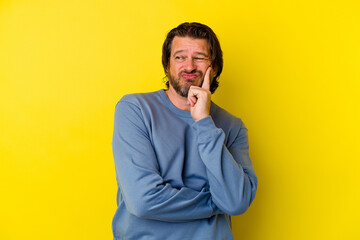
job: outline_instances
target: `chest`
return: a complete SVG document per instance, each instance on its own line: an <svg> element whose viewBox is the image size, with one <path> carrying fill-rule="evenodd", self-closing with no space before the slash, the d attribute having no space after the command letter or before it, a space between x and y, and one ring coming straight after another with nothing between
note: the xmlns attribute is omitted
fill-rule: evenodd
<svg viewBox="0 0 360 240"><path fill-rule="evenodd" d="M193 189L198 190L208 186L208 183L205 166L202 161L199 153L198 146L197 137L195 129L191 126L193 122L192 119L180 118L176 116L169 115L165 116L158 115L157 117L152 118L148 125L151 142L156 153L159 167L159 171L165 182L169 183L174 187L181 187L185 186Z"/></svg>

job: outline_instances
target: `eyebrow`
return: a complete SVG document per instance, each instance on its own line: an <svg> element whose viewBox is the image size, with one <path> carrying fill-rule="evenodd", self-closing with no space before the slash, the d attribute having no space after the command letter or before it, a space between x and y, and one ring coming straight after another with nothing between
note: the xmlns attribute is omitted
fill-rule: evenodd
<svg viewBox="0 0 360 240"><path fill-rule="evenodd" d="M206 53L200 52L193 52L197 55L201 55L208 58L209 57ZM175 55L186 51L184 50L179 50L173 53L175 54L172 55Z"/></svg>

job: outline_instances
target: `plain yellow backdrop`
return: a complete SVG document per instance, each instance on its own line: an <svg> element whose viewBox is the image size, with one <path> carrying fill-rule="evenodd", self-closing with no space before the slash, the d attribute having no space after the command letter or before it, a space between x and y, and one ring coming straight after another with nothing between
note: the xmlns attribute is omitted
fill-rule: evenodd
<svg viewBox="0 0 360 240"><path fill-rule="evenodd" d="M358 1L334 0L302 1L272 0L238 1L156 0L151 1L81 0L1 0L0 5L0 240L27 239L112 239L111 223L116 207L116 180L111 148L114 108L117 101L126 93L154 91L164 87L161 60L161 47L167 32L184 21L197 21L207 24L217 33L224 52L224 68L219 87L213 98L216 103L243 119L249 130L250 152L259 180L257 196L247 213L233 218L233 231L236 239L256 240L311 239L359 239L360 191L359 91L360 71L360 7Z"/></svg>

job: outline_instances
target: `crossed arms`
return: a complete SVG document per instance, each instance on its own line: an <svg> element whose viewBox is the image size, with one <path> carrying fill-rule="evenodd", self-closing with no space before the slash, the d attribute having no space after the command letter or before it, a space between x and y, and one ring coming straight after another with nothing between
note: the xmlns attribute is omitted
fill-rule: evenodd
<svg viewBox="0 0 360 240"><path fill-rule="evenodd" d="M211 116L205 117L195 122L192 126L197 133L198 147L201 159L206 167L209 189L203 189L199 191L186 187L176 188L165 182L160 173L158 161L152 145L150 136L143 120L141 109L133 103L120 101L116 108L113 141L113 150L117 179L127 210L135 216L142 218L172 222L181 222L208 218L217 214L237 215L246 211L255 196L257 185L257 180L248 153L248 145L247 130L244 126L240 128L230 146L225 146L225 134L222 129L216 127Z"/></svg>

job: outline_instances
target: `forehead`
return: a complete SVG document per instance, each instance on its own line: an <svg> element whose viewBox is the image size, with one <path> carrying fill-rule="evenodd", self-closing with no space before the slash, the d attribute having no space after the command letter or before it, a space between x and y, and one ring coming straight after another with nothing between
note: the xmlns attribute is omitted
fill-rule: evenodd
<svg viewBox="0 0 360 240"><path fill-rule="evenodd" d="M181 37L175 36L172 43L171 52L172 54L176 52L182 51L183 52L193 53L200 52L209 55L210 51L210 46L207 40L206 39L202 39L187 37Z"/></svg>

